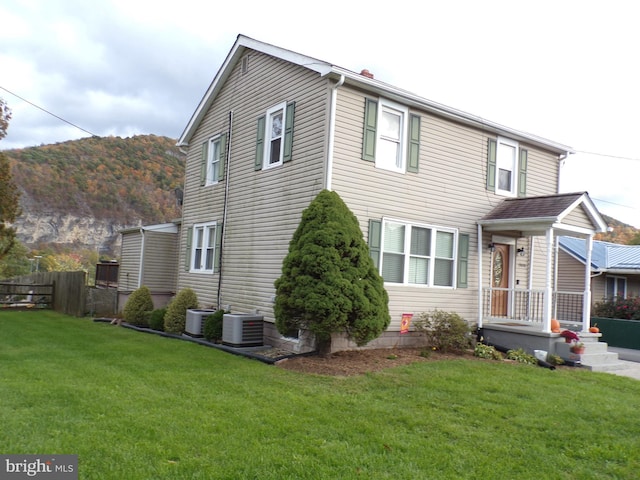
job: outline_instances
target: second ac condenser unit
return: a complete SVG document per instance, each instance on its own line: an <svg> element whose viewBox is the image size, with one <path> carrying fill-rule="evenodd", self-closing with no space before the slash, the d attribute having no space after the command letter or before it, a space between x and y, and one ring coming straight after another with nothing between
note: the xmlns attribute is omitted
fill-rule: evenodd
<svg viewBox="0 0 640 480"><path fill-rule="evenodd" d="M248 314L224 314L223 319L222 344L239 347L255 346L259 346L263 344L263 317L258 315Z"/></svg>

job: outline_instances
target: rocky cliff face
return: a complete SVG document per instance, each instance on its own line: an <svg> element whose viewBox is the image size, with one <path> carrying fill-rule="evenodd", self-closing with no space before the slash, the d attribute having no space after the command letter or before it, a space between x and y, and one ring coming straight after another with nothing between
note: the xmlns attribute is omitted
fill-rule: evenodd
<svg viewBox="0 0 640 480"><path fill-rule="evenodd" d="M91 249L96 249L118 253L121 242L120 230L130 226L116 223L110 220L98 219L91 217L82 217L71 214L57 213L23 213L14 224L19 240L24 244L32 248L44 244L73 245L79 247Z"/></svg>

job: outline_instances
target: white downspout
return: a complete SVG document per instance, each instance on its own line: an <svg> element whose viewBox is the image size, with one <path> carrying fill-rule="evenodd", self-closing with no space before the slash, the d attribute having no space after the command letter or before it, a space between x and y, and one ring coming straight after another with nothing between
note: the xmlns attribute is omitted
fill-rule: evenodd
<svg viewBox="0 0 640 480"><path fill-rule="evenodd" d="M592 255L593 239L593 234L590 234L588 238L585 239L586 244L585 273L585 290L583 296L583 309L582 328L582 332L588 332L590 327L591 296L591 275L590 275Z"/></svg>
<svg viewBox="0 0 640 480"><path fill-rule="evenodd" d="M542 331L546 333L551 333L551 322L552 300L553 290L552 286L553 276L551 259L552 259L554 239L554 233L553 228L548 228L546 234L546 247L547 256L545 286L544 305L543 320L543 327Z"/></svg>
<svg viewBox="0 0 640 480"><path fill-rule="evenodd" d="M337 99L337 89L341 87L344 83L345 79L344 75L341 75L339 80L333 87L331 93L331 101L329 122L327 162L327 166L325 184L325 188L328 190L332 190L333 161L334 154L335 134L335 127L336 123L335 119L337 106L336 107Z"/></svg>
<svg viewBox="0 0 640 480"><path fill-rule="evenodd" d="M529 238L529 255L528 276L528 280L527 287L529 292L528 295L529 300L528 304L527 313L527 318L531 318L531 304L533 285L534 271L533 273L534 268L533 268L535 257L534 259L535 244L534 246L535 237L531 236Z"/></svg>
<svg viewBox="0 0 640 480"><path fill-rule="evenodd" d="M477 240L478 258L478 328L483 328L483 289L482 280L483 276L482 271L482 258L483 246L482 227L479 223L477 226L477 234L478 242Z"/></svg>

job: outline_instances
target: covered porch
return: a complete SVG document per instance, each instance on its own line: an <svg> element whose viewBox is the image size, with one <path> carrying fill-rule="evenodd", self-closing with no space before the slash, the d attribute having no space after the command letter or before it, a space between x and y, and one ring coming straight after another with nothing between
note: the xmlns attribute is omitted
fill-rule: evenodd
<svg viewBox="0 0 640 480"><path fill-rule="evenodd" d="M492 342L509 348L540 349L555 353L560 334L551 330L551 319L557 319L562 328L580 332L581 342L597 341L598 334L589 334L591 302L591 284L590 269L594 233L606 231L607 225L586 192L523 198L507 198L477 222L478 241L478 326L484 337ZM584 274L584 288L579 291L560 291L557 287L557 267L558 237L566 235L583 238L586 243L587 258Z"/></svg>

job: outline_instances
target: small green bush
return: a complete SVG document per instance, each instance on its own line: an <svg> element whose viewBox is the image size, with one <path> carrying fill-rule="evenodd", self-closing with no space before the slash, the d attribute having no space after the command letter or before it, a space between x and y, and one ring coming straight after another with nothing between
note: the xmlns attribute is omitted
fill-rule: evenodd
<svg viewBox="0 0 640 480"><path fill-rule="evenodd" d="M144 314L153 310L153 303L150 291L147 286L142 286L132 292L125 305L123 311L124 319L128 324L144 327L148 327L148 317Z"/></svg>
<svg viewBox="0 0 640 480"><path fill-rule="evenodd" d="M220 309L205 318L203 329L203 335L206 340L211 341L217 341L221 339L222 335L223 317L226 312L222 309Z"/></svg>
<svg viewBox="0 0 640 480"><path fill-rule="evenodd" d="M508 351L506 358L521 363L536 365L538 362L534 355L528 354L521 348L518 349L513 349Z"/></svg>
<svg viewBox="0 0 640 480"><path fill-rule="evenodd" d="M490 346L479 342L477 342L474 351L474 356L481 358L488 359L499 360L503 360L503 356L494 346Z"/></svg>
<svg viewBox="0 0 640 480"><path fill-rule="evenodd" d="M180 334L184 332L186 321L186 313L187 309L194 309L198 307L198 301L196 293L191 288L187 288L180 291L167 307L167 311L164 317L164 331L170 333Z"/></svg>
<svg viewBox="0 0 640 480"><path fill-rule="evenodd" d="M559 355L555 354L548 354L547 357L547 362L551 364L556 366L561 365L565 363L564 361Z"/></svg>
<svg viewBox="0 0 640 480"><path fill-rule="evenodd" d="M431 312L421 313L418 318L414 323L416 330L423 333L426 338L427 346L435 348L444 352L452 351L459 352L472 348L472 342L471 329L469 325L461 316L454 312L447 312L437 309Z"/></svg>
<svg viewBox="0 0 640 480"><path fill-rule="evenodd" d="M624 298L620 296L616 296L616 297L596 303L593 308L591 313L594 317L623 319L630 320L640 320L640 297L632 297Z"/></svg>
<svg viewBox="0 0 640 480"><path fill-rule="evenodd" d="M159 331L164 331L164 317L168 308L159 308L161 309L156 309L151 312L149 318L149 325L151 329Z"/></svg>

